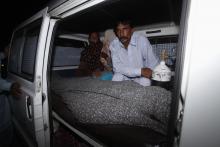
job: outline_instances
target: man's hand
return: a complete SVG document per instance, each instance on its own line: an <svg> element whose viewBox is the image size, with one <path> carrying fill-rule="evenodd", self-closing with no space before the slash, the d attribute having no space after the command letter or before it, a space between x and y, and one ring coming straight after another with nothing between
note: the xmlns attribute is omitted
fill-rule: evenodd
<svg viewBox="0 0 220 147"><path fill-rule="evenodd" d="M11 87L10 92L12 95L12 96L16 97L20 97L21 95L21 93L20 84L15 82L16 83L13 83Z"/></svg>
<svg viewBox="0 0 220 147"><path fill-rule="evenodd" d="M152 74L152 70L149 68L142 68L141 71L141 76L148 78L151 78Z"/></svg>

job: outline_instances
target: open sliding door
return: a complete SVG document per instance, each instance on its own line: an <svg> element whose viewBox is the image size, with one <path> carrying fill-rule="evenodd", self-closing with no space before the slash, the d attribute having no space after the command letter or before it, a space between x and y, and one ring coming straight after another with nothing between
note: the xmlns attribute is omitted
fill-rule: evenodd
<svg viewBox="0 0 220 147"><path fill-rule="evenodd" d="M43 115L43 109L42 105L45 100L42 94L42 80L43 64L44 53L46 42L46 37L47 37L50 18L47 14L47 8L45 8L19 26L14 32L10 47L9 68L9 80L19 82L21 86L22 94L20 98L10 98L11 106L12 106L13 120L17 129L19 130L29 146L47 147L48 142L48 135L44 133L48 131L49 127L47 126L49 125L48 121L45 121Z"/></svg>

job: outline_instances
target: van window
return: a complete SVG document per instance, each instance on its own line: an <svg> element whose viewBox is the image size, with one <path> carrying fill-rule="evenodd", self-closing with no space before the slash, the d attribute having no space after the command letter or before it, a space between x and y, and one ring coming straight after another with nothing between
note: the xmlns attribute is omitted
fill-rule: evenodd
<svg viewBox="0 0 220 147"><path fill-rule="evenodd" d="M22 58L21 70L22 76L23 77L29 80L33 80L34 75L35 61L37 47L38 41L38 36L40 32L40 23L38 19L38 22L33 25L27 27L25 34L25 39L23 51Z"/></svg>
<svg viewBox="0 0 220 147"><path fill-rule="evenodd" d="M42 19L40 19L26 26L15 32L11 46L11 51L9 61L9 72L11 72L24 78L28 80L33 81L34 76L35 62L36 53L38 42L38 36L39 36Z"/></svg>
<svg viewBox="0 0 220 147"><path fill-rule="evenodd" d="M21 43L23 39L23 32L25 31L21 30L16 32L15 31L12 43L10 52L9 65L9 72L16 73L14 74L19 74L18 69L19 60L20 52L22 45L22 43Z"/></svg>
<svg viewBox="0 0 220 147"><path fill-rule="evenodd" d="M73 66L75 66L79 65L80 61L80 55L85 46L85 42L83 41L78 40L62 39L61 40L60 38L56 40L56 44L55 47L53 67Z"/></svg>

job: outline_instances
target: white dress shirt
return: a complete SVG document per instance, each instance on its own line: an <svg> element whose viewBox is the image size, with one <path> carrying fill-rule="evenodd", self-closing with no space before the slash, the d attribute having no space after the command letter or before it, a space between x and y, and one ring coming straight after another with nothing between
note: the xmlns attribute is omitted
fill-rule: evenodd
<svg viewBox="0 0 220 147"><path fill-rule="evenodd" d="M125 49L123 45L119 40L118 38L112 41L111 45L110 43L110 48L113 66L114 75L113 77L113 81L132 80L133 80L144 86L149 86L150 84L150 80L141 76L141 69L144 68L149 68L153 70L159 63L159 61L157 57L156 57L154 53L151 45L147 38L138 34L134 32L132 35L130 42L127 49ZM143 79L144 81L141 80Z"/></svg>

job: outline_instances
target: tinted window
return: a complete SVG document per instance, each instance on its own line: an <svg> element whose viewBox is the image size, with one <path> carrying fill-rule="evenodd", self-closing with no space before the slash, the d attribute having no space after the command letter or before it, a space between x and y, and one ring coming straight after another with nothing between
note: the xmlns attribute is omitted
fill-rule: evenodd
<svg viewBox="0 0 220 147"><path fill-rule="evenodd" d="M85 46L85 42L77 40L59 39L58 39L56 43L53 62L53 66L59 67L64 66L72 66L79 65L80 61L80 59L81 53Z"/></svg>
<svg viewBox="0 0 220 147"><path fill-rule="evenodd" d="M19 63L20 51L22 47L23 33L25 31L21 30L14 33L14 35L13 40L11 46L10 54L9 63L9 72L16 73L14 74L19 74Z"/></svg>
<svg viewBox="0 0 220 147"><path fill-rule="evenodd" d="M34 76L35 62L37 48L38 42L38 36L39 36L42 19L40 19L22 28L18 31L14 33L13 41L12 41L10 54L9 63L9 72L15 73L17 75L22 76L22 77L31 81L33 81Z"/></svg>
<svg viewBox="0 0 220 147"><path fill-rule="evenodd" d="M40 22L38 21L39 22L35 23L29 27L27 29L25 35L25 39L23 51L22 60L22 64L21 68L22 76L30 80L32 80L34 76L35 62L37 48L38 42L38 38L40 31Z"/></svg>

